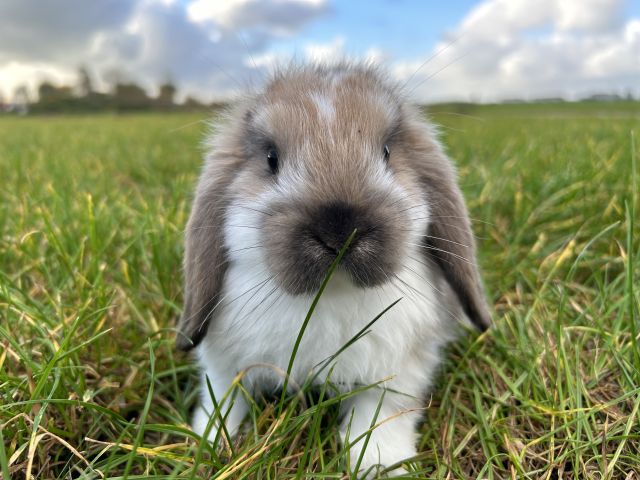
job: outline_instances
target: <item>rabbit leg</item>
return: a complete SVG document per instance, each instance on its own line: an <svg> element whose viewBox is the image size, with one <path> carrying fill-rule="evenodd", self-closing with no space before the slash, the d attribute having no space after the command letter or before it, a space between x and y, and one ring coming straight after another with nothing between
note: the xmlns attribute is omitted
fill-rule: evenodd
<svg viewBox="0 0 640 480"><path fill-rule="evenodd" d="M237 433L241 423L248 411L247 402L239 390L233 391L233 382L234 376L229 372L222 372L215 368L210 366L203 372L202 382L201 402L194 413L192 424L193 430L202 436L206 436L209 441L214 441L221 427L221 419L224 419L224 424L228 433L232 437ZM214 408L216 403L219 409ZM220 438L224 432L220 432Z"/></svg>
<svg viewBox="0 0 640 480"><path fill-rule="evenodd" d="M353 472L359 460L358 472L370 478L378 471L416 455L416 425L421 415L420 402L418 398L379 389L371 389L357 395L343 406L343 419L340 432L343 445L350 445L350 468ZM389 473L390 476L402 475L407 471L400 467Z"/></svg>

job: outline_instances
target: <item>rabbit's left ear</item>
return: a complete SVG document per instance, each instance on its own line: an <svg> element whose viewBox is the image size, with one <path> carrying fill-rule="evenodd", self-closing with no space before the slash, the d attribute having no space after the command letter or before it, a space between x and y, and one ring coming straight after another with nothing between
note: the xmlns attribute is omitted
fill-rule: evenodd
<svg viewBox="0 0 640 480"><path fill-rule="evenodd" d="M446 279L455 293L464 311L473 324L482 332L492 324L475 257L475 244L469 217L462 194L458 186L455 171L448 159L438 146L434 145L419 162L414 159L422 188L430 209L430 220L424 243L424 254L437 263L443 272Z"/></svg>
<svg viewBox="0 0 640 480"><path fill-rule="evenodd" d="M224 217L227 201L227 188L235 174L228 166L215 169L206 167L198 186L190 218L186 230L184 269L185 283L185 294L184 309L177 326L176 347L186 352L197 346L205 335L209 326L215 315L221 299L222 286L226 272L228 259L223 240Z"/></svg>

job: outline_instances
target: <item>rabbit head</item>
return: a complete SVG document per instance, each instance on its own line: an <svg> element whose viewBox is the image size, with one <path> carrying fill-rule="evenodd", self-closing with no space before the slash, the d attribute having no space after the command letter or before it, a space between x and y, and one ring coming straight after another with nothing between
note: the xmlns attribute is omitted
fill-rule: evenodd
<svg viewBox="0 0 640 480"><path fill-rule="evenodd" d="M482 331L491 323L475 261L475 248L468 215L452 166L435 138L433 128L407 103L395 86L389 84L376 68L345 65L334 67L289 68L275 75L263 91L237 104L211 138L208 157L197 188L193 209L186 231L185 282L185 310L179 322L178 348L188 350L198 344L216 316L227 268L240 251L251 251L268 267L270 275L283 291L293 295L311 295L318 289L328 269L349 236L356 231L337 271L358 288L373 288L390 281L417 248L421 261L440 268L468 319Z"/></svg>

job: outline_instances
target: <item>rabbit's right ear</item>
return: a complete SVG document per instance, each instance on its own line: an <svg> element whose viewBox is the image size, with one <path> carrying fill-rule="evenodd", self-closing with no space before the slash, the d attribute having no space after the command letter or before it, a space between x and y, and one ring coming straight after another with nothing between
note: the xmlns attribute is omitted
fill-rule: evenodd
<svg viewBox="0 0 640 480"><path fill-rule="evenodd" d="M431 220L425 239L424 251L427 256L436 261L442 270L446 279L457 296L461 306L472 323L482 332L491 326L491 319L476 261L474 237L471 228L471 223L462 194L456 180L455 171L447 158L438 148L434 148L425 158L419 168L420 178L426 196L429 200Z"/></svg>
<svg viewBox="0 0 640 480"><path fill-rule="evenodd" d="M228 259L224 243L224 216L228 201L226 192L233 177L233 169L223 169L205 168L199 182L191 214L186 230L185 258L184 262L185 292L184 309L177 326L176 347L181 350L187 351L197 346L204 336L220 301L223 281L227 266Z"/></svg>

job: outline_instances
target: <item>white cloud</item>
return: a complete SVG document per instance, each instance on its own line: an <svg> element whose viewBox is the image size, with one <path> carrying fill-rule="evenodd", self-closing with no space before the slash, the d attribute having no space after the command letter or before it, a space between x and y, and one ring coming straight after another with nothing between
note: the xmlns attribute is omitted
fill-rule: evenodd
<svg viewBox="0 0 640 480"><path fill-rule="evenodd" d="M321 63L328 63L330 64L339 61L345 57L345 45L346 39L342 36L336 36L331 42L322 44L315 43L307 44L304 48L305 58L309 61Z"/></svg>
<svg viewBox="0 0 640 480"><path fill-rule="evenodd" d="M188 15L191 20L202 23L213 22L221 28L232 30L239 30L249 28L259 28L280 36L286 36L294 34L306 23L329 11L328 4L323 0L227 0L221 1L197 0L187 6Z"/></svg>
<svg viewBox="0 0 640 480"><path fill-rule="evenodd" d="M320 63L333 64L347 60L368 62L374 64L382 64L391 60L390 55L383 49L376 47L371 47L366 50L363 55L357 56L349 52L347 39L342 35L338 35L328 42L322 43L309 43L303 46L304 54L304 59L307 61ZM282 61L287 59L283 56L281 56Z"/></svg>
<svg viewBox="0 0 640 480"><path fill-rule="evenodd" d="M623 23L623 2L619 0L540 0L536 2L525 0L486 0L470 12L449 35L449 41L440 43L435 50L442 50L410 79L420 65L420 61L396 62L392 70L400 80L408 81L408 87L419 100L434 101L449 99L491 101L507 98L531 98L549 96L580 97L597 91L624 93L634 88L634 95L640 94L640 20L633 19Z"/></svg>
<svg viewBox="0 0 640 480"><path fill-rule="evenodd" d="M195 93L203 99L222 98L243 87L253 79L263 77L265 67L248 62L249 57L264 55L275 41L291 35L310 22L330 11L326 0L273 0L195 1L186 8L182 2L170 0L105 0L98 2L82 0L52 0L44 4L38 0L3 0L0 4L0 18L9 18L0 31L0 91L9 96L19 84L27 84L32 88L44 78L54 81L68 81L80 65L89 65L98 77L110 81L136 81L149 89L161 82L170 79L178 84L183 92ZM37 79L31 74L35 71L40 72Z"/></svg>
<svg viewBox="0 0 640 480"><path fill-rule="evenodd" d="M63 61L70 56L73 60L91 38L99 32L117 28L131 15L135 3L127 0L104 0L97 2L88 2L80 0L50 0L43 2L32 0L3 0L0 4L0 17L2 21L0 32L0 63L11 61Z"/></svg>
<svg viewBox="0 0 640 480"><path fill-rule="evenodd" d="M75 72L62 69L48 63L34 62L25 63L12 61L0 68L0 83L4 88L4 92L0 89L0 97L10 98L10 96L20 85L25 85L32 96L37 89L38 85L44 81L48 81L60 85L76 83L77 78Z"/></svg>
<svg viewBox="0 0 640 480"><path fill-rule="evenodd" d="M387 52L377 47L370 47L362 56L358 56L348 53L347 48L348 43L346 37L339 35L327 42L321 43L308 43L302 46L302 51L301 55L294 54L293 56L288 52L284 51L276 52L270 51L258 56L253 55L245 60L245 65L263 68L267 71L272 71L281 66L289 64L292 61L303 61L328 64L335 64L347 60L369 62L375 64L383 64L391 58Z"/></svg>
<svg viewBox="0 0 640 480"><path fill-rule="evenodd" d="M618 28L622 25L622 9L624 5L622 0L564 0L554 3L552 11L557 10L557 20L556 25L560 30L573 31L583 31L588 33L603 32L611 31Z"/></svg>

